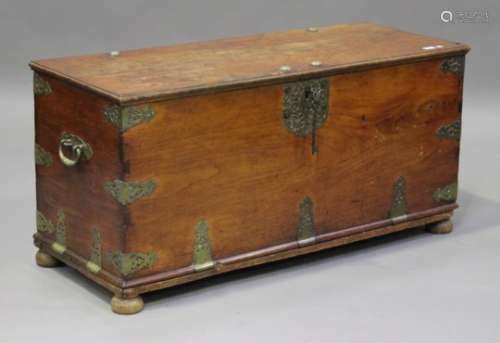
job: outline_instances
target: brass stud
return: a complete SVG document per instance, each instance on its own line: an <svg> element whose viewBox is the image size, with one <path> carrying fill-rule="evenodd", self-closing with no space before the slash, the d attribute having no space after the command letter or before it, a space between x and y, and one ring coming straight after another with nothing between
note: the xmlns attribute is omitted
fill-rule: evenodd
<svg viewBox="0 0 500 343"><path fill-rule="evenodd" d="M287 72L291 71L291 67L287 65L284 65L280 67L280 71L283 72Z"/></svg>
<svg viewBox="0 0 500 343"><path fill-rule="evenodd" d="M316 60L311 62L311 66L316 67L318 67L322 65L323 64L319 61Z"/></svg>
<svg viewBox="0 0 500 343"><path fill-rule="evenodd" d="M120 52L118 51L112 51L108 54L112 57L115 57L120 55Z"/></svg>
<svg viewBox="0 0 500 343"><path fill-rule="evenodd" d="M310 27L306 29L308 30L306 31L311 32L317 32L320 30L316 27Z"/></svg>

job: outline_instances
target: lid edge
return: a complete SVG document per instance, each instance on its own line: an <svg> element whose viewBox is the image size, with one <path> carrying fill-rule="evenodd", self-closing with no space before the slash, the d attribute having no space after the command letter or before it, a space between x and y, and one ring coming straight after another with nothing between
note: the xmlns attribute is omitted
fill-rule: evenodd
<svg viewBox="0 0 500 343"><path fill-rule="evenodd" d="M259 77L207 84L163 91L146 92L134 94L118 94L114 93L52 69L46 66L41 65L36 60L29 63L30 68L37 72L44 73L63 81L97 94L119 104L129 104L147 102L153 102L191 96L209 94L218 92L235 90L282 83L311 78L330 76L343 73L359 71L381 67L385 67L422 61L450 56L465 55L471 50L467 44L457 43L452 47L443 49L427 51L419 54L415 53L406 56L402 55L391 58L376 59L355 63L317 68L313 70L307 70L295 72L282 73L277 75L267 75L263 77Z"/></svg>

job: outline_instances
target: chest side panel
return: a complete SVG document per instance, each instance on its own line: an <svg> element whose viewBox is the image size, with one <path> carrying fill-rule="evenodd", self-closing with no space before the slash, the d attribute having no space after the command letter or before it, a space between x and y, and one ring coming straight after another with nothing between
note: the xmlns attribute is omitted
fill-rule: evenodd
<svg viewBox="0 0 500 343"><path fill-rule="evenodd" d="M272 86L179 99L151 104L157 114L153 120L124 133L125 155L130 170L126 177L131 182L155 181L156 189L149 196L129 205L130 223L127 233L127 249L131 251L155 251L157 262L149 269L140 271L137 276L191 267L197 261L196 256L206 256L208 243L211 259L217 260L246 255L258 250L283 245L365 224L386 220L392 216L416 213L444 205L441 198L434 196L436 190L456 182L458 166L458 140L438 137L439 128L459 120L461 103L461 75L442 71L443 59L334 76L326 79L328 116L315 118L321 121L316 130L290 129L284 118L286 103L286 85ZM394 211L395 186L402 177L404 185L404 212L398 204ZM304 87L305 97L311 96L311 88Z"/></svg>
<svg viewBox="0 0 500 343"><path fill-rule="evenodd" d="M103 109L110 105L107 101L45 75L35 74L35 139L38 236L51 243L56 252L67 255L71 252L86 260L91 260L103 269L118 275L104 252L121 250L124 245L123 234L125 219L123 209L104 189L104 183L121 177L120 147L120 134L105 120ZM74 166L65 166L59 157L59 146L63 133L77 136L90 146L92 156L86 162L83 158ZM74 158L71 148L65 147L63 151L65 157Z"/></svg>

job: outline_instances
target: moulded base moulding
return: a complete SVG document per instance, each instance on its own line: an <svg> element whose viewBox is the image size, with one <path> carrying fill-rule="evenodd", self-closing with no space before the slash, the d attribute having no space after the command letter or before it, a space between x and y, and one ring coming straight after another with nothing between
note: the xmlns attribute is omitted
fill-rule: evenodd
<svg viewBox="0 0 500 343"><path fill-rule="evenodd" d="M281 260L347 244L412 228L421 227L433 233L451 233L453 225L451 221L452 211L449 211L399 223L371 229L338 237L332 236L330 240L319 240L309 245L303 246L296 244L293 248L269 250L269 254L254 256L248 253L246 258L242 257L216 261L214 268L197 272L193 268L188 271L182 270L183 274L175 277L164 277L173 273L161 274L125 281L119 279L103 270L96 274L89 272L86 267L86 260L68 249L62 254L55 256L55 252L50 248L52 243L40 235L34 234L35 245L40 248L36 255L37 264L43 267L52 267L65 264L79 271L87 277L114 293L111 303L112 311L119 314L132 314L140 312L144 306L143 301L139 294L161 289L167 288L235 270Z"/></svg>

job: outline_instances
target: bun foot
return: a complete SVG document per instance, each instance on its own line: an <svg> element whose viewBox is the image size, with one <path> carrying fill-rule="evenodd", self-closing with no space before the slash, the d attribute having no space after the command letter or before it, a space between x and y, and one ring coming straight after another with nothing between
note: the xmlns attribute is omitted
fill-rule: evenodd
<svg viewBox="0 0 500 343"><path fill-rule="evenodd" d="M50 255L39 250L36 254L36 262L38 266L46 268L51 268L61 266L63 265L63 263Z"/></svg>
<svg viewBox="0 0 500 343"><path fill-rule="evenodd" d="M431 233L436 234L446 234L452 232L453 228L453 224L451 220L450 219L439 222L429 224L426 226L426 230Z"/></svg>
<svg viewBox="0 0 500 343"><path fill-rule="evenodd" d="M140 312L144 307L144 303L142 297L138 296L128 299L119 297L115 295L111 301L111 305L112 311L118 314L134 314Z"/></svg>

